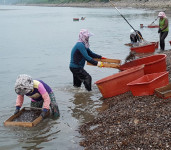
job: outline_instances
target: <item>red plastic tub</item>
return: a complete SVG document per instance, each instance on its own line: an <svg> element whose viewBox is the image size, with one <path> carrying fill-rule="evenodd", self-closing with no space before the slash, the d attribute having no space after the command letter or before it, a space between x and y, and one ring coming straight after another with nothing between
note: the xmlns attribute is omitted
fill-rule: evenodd
<svg viewBox="0 0 171 150"><path fill-rule="evenodd" d="M169 42L171 46L171 41L169 41Z"/></svg>
<svg viewBox="0 0 171 150"><path fill-rule="evenodd" d="M166 71L166 55L164 54L156 54L158 55L154 55L138 59L132 61L124 64L122 65L121 65L119 69L122 71L129 69L129 68L144 64L145 64L144 71L145 74L149 74L153 73Z"/></svg>
<svg viewBox="0 0 171 150"><path fill-rule="evenodd" d="M129 87L131 91L134 96L153 95L154 94L154 90L157 88L167 85L169 82L168 72L166 71L164 72L156 73L145 75L136 80L133 81L127 84Z"/></svg>
<svg viewBox="0 0 171 150"><path fill-rule="evenodd" d="M149 25L146 27L151 28L159 28L159 25Z"/></svg>
<svg viewBox="0 0 171 150"><path fill-rule="evenodd" d="M131 49L130 47L131 51L133 51L137 53L150 53L155 52L155 43L150 43L152 44L144 45L145 46L131 47Z"/></svg>
<svg viewBox="0 0 171 150"><path fill-rule="evenodd" d="M155 49L158 49L159 43L160 42L152 42L150 43L155 44Z"/></svg>
<svg viewBox="0 0 171 150"><path fill-rule="evenodd" d="M144 74L144 65L139 65L141 66L134 67L129 69L115 74L104 78L95 82L95 83L99 89L103 97L106 98L112 97L126 92L129 91L129 87L126 85L130 82L143 76Z"/></svg>

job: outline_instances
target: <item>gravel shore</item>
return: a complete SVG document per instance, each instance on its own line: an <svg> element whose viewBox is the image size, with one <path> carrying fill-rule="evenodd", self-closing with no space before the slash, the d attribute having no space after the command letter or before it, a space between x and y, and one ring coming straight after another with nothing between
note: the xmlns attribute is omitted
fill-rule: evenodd
<svg viewBox="0 0 171 150"><path fill-rule="evenodd" d="M119 0L121 1L117 1L105 2L99 2L93 1L85 3L85 2L78 3L78 2L63 3L55 4L28 4L31 5L43 6L56 7L113 7L114 4L117 7L126 7L141 8L145 8L156 9L156 8L165 10L169 10L170 7L171 9L171 1L169 0Z"/></svg>
<svg viewBox="0 0 171 150"><path fill-rule="evenodd" d="M86 123L81 126L79 131L83 135L84 139L80 143L81 146L85 147L85 150L157 150L155 149L162 150L167 150L171 149L171 98L167 99L162 99L155 95L147 96L134 96L130 93L132 92L129 92L110 98L104 100L104 105L107 105L108 107L106 110L99 112L98 116L92 121ZM167 71L169 71L169 81L171 81L171 50L166 50L168 51L161 52L167 54L166 64L167 62Z"/></svg>
<svg viewBox="0 0 171 150"><path fill-rule="evenodd" d="M74 3L74 2L69 3L51 4L25 4L28 6L38 6L55 7L80 7L97 8L104 7L108 8L116 6L115 7L125 8L124 7L136 8L151 9L158 11L165 11L166 14L170 16L171 16L171 0L119 0L121 1L116 0L118 1L114 1L103 3L105 2L99 2L93 1L85 3L86 2L78 3L79 2ZM22 5L24 5L23 3Z"/></svg>

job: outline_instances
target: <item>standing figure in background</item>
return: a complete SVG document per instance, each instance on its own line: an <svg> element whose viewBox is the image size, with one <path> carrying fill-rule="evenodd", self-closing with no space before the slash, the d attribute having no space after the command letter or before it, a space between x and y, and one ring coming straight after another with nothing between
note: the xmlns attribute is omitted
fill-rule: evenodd
<svg viewBox="0 0 171 150"><path fill-rule="evenodd" d="M15 114L17 114L20 110L24 101L24 95L25 95L31 98L31 107L33 107L42 108L43 106L42 112L41 114L42 118L45 118L46 114L51 106L52 115L55 117L59 117L59 111L54 94L51 88L45 83L41 80L33 80L30 75L22 74L18 76L18 77L15 84L15 92L18 94L16 102L16 109L14 113Z"/></svg>
<svg viewBox="0 0 171 150"><path fill-rule="evenodd" d="M158 32L160 35L160 48L161 50L165 50L165 39L167 36L169 31L168 20L164 12L159 12L158 17L160 18L159 21L159 27Z"/></svg>
<svg viewBox="0 0 171 150"><path fill-rule="evenodd" d="M130 32L130 36L131 44L134 46L139 46L139 42L142 42L143 37L142 39L142 33L141 35L140 31L136 30L134 31L132 28Z"/></svg>
<svg viewBox="0 0 171 150"><path fill-rule="evenodd" d="M72 72L73 76L73 86L76 87L81 87L82 82L83 83L87 91L91 91L92 90L91 87L92 78L91 77L84 69L85 63L85 61L87 61L92 64L99 67L103 67L103 63L101 61L97 61L92 58L106 59L100 55L94 53L90 50L89 46L89 37L93 35L94 34L90 33L87 29L82 29L79 34L79 39L78 41L73 48L71 52L71 58L69 68L70 66L70 71Z"/></svg>

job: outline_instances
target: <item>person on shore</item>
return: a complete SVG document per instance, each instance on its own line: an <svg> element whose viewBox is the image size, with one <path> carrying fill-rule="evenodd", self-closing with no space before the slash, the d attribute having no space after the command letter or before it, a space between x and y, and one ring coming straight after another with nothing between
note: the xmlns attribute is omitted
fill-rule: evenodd
<svg viewBox="0 0 171 150"><path fill-rule="evenodd" d="M142 40L143 38L141 33L139 32L141 31L131 29L130 34L130 38L132 46L139 46L139 43L143 41Z"/></svg>
<svg viewBox="0 0 171 150"><path fill-rule="evenodd" d="M161 50L165 50L165 39L167 36L169 31L168 20L164 12L159 12L158 17L160 18L159 21L159 27L158 32L160 35L160 48Z"/></svg>
<svg viewBox="0 0 171 150"><path fill-rule="evenodd" d="M16 105L16 109L14 113L15 114L17 114L20 110L24 101L24 95L25 95L31 98L31 107L33 107L42 108L43 106L42 112L41 114L42 118L45 118L48 111L51 106L52 115L56 118L60 116L59 111L54 94L51 88L45 83L41 80L33 80L31 76L24 74L20 74L16 80L15 87L15 91L18 95L17 96Z"/></svg>
<svg viewBox="0 0 171 150"><path fill-rule="evenodd" d="M73 76L73 86L76 87L81 87L82 82L83 83L87 91L91 91L92 90L91 87L92 78L91 77L84 69L85 63L85 61L87 61L92 64L99 67L103 67L103 63L101 61L97 61L92 58L106 59L100 55L96 54L91 51L89 47L90 47L89 42L89 37L93 35L94 34L90 33L87 29L81 29L79 35L79 39L77 43L76 43L71 52L71 58L69 67L71 72L72 72Z"/></svg>

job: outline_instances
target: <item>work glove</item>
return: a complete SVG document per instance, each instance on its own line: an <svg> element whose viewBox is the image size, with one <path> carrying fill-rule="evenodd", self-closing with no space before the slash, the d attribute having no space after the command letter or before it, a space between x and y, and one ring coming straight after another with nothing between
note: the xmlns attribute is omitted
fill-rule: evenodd
<svg viewBox="0 0 171 150"><path fill-rule="evenodd" d="M105 57L101 57L101 59L108 59Z"/></svg>
<svg viewBox="0 0 171 150"><path fill-rule="evenodd" d="M103 62L99 61L98 62L97 66L101 68L101 67L105 67L104 66Z"/></svg>
<svg viewBox="0 0 171 150"><path fill-rule="evenodd" d="M18 113L20 110L20 106L16 106L16 111L15 109L14 115Z"/></svg>
<svg viewBox="0 0 171 150"><path fill-rule="evenodd" d="M41 112L40 116L42 116L43 120L46 116L47 111L48 113L48 109L43 108L42 112Z"/></svg>
<svg viewBox="0 0 171 150"><path fill-rule="evenodd" d="M160 27L158 30L158 33L162 33L160 32L162 31Z"/></svg>

